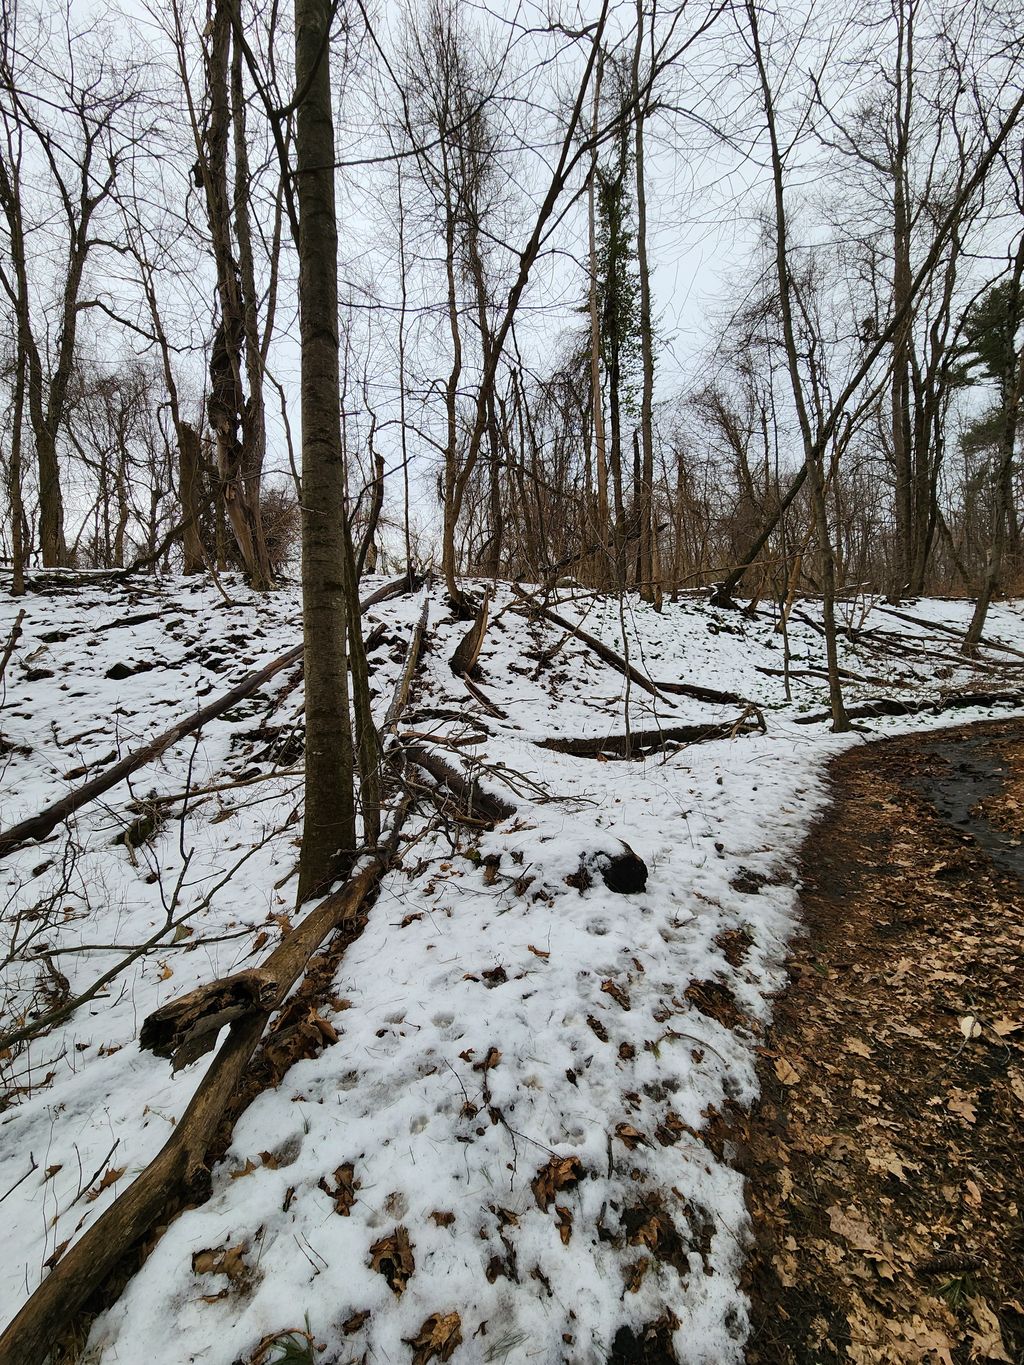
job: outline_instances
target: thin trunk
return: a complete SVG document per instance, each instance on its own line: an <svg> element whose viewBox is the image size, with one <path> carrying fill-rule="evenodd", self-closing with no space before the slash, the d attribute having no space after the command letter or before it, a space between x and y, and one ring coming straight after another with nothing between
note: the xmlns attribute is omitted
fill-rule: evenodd
<svg viewBox="0 0 1024 1365"><path fill-rule="evenodd" d="M25 399L25 359L19 347L16 363L15 384L13 397L12 418L13 423L9 471L10 482L9 497L12 525L12 577L11 596L25 595L26 587L24 573L25 564L24 537L24 515L22 495L22 433Z"/></svg>
<svg viewBox="0 0 1024 1365"><path fill-rule="evenodd" d="M661 589L655 573L656 559L653 486L654 478L653 415L654 366L650 277L647 247L647 223L644 157L644 127L647 111L640 97L639 64L644 28L643 0L636 0L637 33L633 64L633 96L637 104L634 117L634 167L637 219L636 243L640 291L640 327L642 378L640 421L642 462L640 489L640 523L639 576L641 596L660 610L662 605Z"/></svg>
<svg viewBox="0 0 1024 1365"><path fill-rule="evenodd" d="M823 617L833 729L837 733L850 730L841 687L834 609L835 595L835 568L825 496L823 453L826 437L822 429L815 435L812 431L801 373L793 315L792 282L788 257L788 224L784 194L785 172L778 138L773 97L764 61L754 0L747 0L747 12L763 99L771 152L776 236L775 260L788 370L805 454L805 468L810 486L813 515L822 563Z"/></svg>

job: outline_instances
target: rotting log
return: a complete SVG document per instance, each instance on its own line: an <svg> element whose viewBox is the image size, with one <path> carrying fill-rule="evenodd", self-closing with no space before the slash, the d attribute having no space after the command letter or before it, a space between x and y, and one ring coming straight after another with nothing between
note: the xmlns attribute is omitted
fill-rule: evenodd
<svg viewBox="0 0 1024 1365"><path fill-rule="evenodd" d="M944 695L934 699L906 700L891 698L872 699L848 710L850 719L868 719L881 716L901 716L925 713L940 714L952 710L1000 705L1024 706L1024 691L1007 692L969 692ZM821 712L806 716L796 716L792 718L796 724L813 724L831 720L831 713Z"/></svg>
<svg viewBox="0 0 1024 1365"><path fill-rule="evenodd" d="M496 823L516 814L516 808L501 798L484 791L476 777L461 773L434 753L419 745L402 746L407 762L418 767L430 776L439 788L445 788L455 799L460 808L471 818L480 818L487 822Z"/></svg>
<svg viewBox="0 0 1024 1365"><path fill-rule="evenodd" d="M249 673L234 688L176 724L42 811L0 833L0 858L29 841L43 839L59 824L80 808L112 788L134 772L158 758L164 751L244 699L290 663L302 657L303 645L299 644L261 669ZM404 576L384 584L361 603L361 611L407 590L408 579Z"/></svg>
<svg viewBox="0 0 1024 1365"><path fill-rule="evenodd" d="M488 588L476 613L472 625L457 645L450 659L451 672L457 677L472 678L476 676L477 664L488 626L491 590Z"/></svg>
<svg viewBox="0 0 1024 1365"><path fill-rule="evenodd" d="M641 758L674 745L688 745L716 739L731 738L738 735L763 731L763 724L749 723L742 715L733 721L703 725L699 724L666 727L659 729L632 731L629 735L621 734L587 738L564 738L552 737L536 742L540 747L576 757L598 758L611 756L620 759Z"/></svg>
<svg viewBox="0 0 1024 1365"><path fill-rule="evenodd" d="M167 749L241 701L293 661L301 657L304 646L300 644L262 668L246 675L241 682L217 699L185 718L42 811L0 833L0 857L5 856L26 842L45 838L59 824L83 806L112 788L138 769L156 759Z"/></svg>
<svg viewBox="0 0 1024 1365"><path fill-rule="evenodd" d="M548 620L576 638L606 663L643 690L656 697L663 696L659 686L648 677L637 670L615 651L578 625L574 624L550 608L543 605L517 585L513 584L513 592L523 603L525 609Z"/></svg>
<svg viewBox="0 0 1024 1365"><path fill-rule="evenodd" d="M213 1049L219 1029L250 1013L271 1010L280 993L279 981L268 974L265 968L254 968L208 982L158 1008L143 1021L139 1036L140 1047L162 1057L170 1058L175 1072Z"/></svg>
<svg viewBox="0 0 1024 1365"><path fill-rule="evenodd" d="M281 1004L313 953L332 931L354 918L390 863L409 803L406 799L396 813L387 848L313 909L268 957L261 970L275 985L274 1001L236 1019L194 1095L161 1151L59 1261L0 1336L0 1365L40 1365L72 1319L124 1254L167 1212L169 1202L180 1195L193 1202L202 1202L209 1194L210 1174L204 1159L233 1095L245 1075L273 1010Z"/></svg>

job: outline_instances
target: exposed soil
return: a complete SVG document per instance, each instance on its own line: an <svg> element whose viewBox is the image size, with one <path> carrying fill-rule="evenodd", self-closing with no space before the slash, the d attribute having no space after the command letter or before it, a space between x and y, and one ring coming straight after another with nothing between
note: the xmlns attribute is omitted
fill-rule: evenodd
<svg viewBox="0 0 1024 1365"><path fill-rule="evenodd" d="M717 1136L738 1145L756 1238L746 1284L754 1306L748 1365L898 1365L914 1362L1024 1361L1024 929L1024 723L1017 719L880 742L849 751L832 766L835 802L806 844L803 866L805 935L793 945L791 986L779 1000L760 1064L763 1098L753 1112L723 1124Z"/></svg>

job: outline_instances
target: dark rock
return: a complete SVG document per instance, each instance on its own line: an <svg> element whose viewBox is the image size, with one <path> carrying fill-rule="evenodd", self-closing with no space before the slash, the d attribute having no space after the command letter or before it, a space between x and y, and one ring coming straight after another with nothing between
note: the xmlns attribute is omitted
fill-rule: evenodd
<svg viewBox="0 0 1024 1365"><path fill-rule="evenodd" d="M151 662L142 661L131 664L120 662L112 666L105 675L108 679L118 681L154 669L156 665Z"/></svg>
<svg viewBox="0 0 1024 1365"><path fill-rule="evenodd" d="M613 854L602 852L595 855L593 863L608 889L616 893L625 895L638 893L645 889L648 877L648 869L646 863L624 842L621 852Z"/></svg>

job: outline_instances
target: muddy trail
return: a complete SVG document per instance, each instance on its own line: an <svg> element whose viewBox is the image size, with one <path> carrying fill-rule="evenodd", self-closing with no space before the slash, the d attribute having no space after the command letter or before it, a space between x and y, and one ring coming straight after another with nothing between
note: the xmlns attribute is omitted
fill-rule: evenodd
<svg viewBox="0 0 1024 1365"><path fill-rule="evenodd" d="M807 933L794 944L791 986L780 1000L760 1063L762 1098L752 1114L723 1123L720 1137L733 1145L748 1181L748 1198L756 1239L745 1285L754 1305L748 1365L904 1365L908 1362L1024 1361L1024 969L1021 949L1024 892L1024 725L1019 719L883 741L847 752L832 765L835 802L804 846L803 910Z"/></svg>

